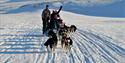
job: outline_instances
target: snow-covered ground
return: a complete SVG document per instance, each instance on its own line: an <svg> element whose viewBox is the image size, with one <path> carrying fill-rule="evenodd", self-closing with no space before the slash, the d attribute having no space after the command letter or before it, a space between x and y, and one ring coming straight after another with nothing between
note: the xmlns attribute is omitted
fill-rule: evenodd
<svg viewBox="0 0 125 63"><path fill-rule="evenodd" d="M65 11L61 11L60 14L61 17L66 24L69 25L73 24L77 26L77 31L71 35L71 37L73 41L73 45L71 51L72 52L67 53L63 52L62 48L60 46L60 42L57 47L55 53L50 53L52 52L47 53L45 48L43 44L47 39L49 37L44 36L43 38L42 33L42 22L41 17L40 15L44 6L44 3L40 4L40 3L44 1L39 0L35 1L27 0L28 1L22 0L0 0L0 48L0 63L125 63L125 18L116 18L89 16L81 14L74 13L73 14L71 10L63 9ZM57 10L58 6L59 5L63 5L58 2L59 3L49 4L55 6L51 10L56 8ZM99 1L100 0L93 0L93 2ZM75 2L75 0L71 1ZM113 0L116 1L118 0ZM41 5L40 7L38 6Z"/></svg>

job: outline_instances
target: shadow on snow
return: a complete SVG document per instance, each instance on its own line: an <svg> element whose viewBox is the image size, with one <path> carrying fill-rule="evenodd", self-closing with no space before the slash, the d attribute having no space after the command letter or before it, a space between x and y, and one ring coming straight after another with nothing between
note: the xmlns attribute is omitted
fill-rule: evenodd
<svg viewBox="0 0 125 63"><path fill-rule="evenodd" d="M47 52L44 50L45 48L43 44L44 44L45 39L46 38L42 37L41 33L42 35L41 29L33 29L31 30L27 31L29 32L19 32L23 34L1 34L0 37L1 37L0 40L0 54L18 54L33 53L43 53ZM16 32L18 32L17 30Z"/></svg>

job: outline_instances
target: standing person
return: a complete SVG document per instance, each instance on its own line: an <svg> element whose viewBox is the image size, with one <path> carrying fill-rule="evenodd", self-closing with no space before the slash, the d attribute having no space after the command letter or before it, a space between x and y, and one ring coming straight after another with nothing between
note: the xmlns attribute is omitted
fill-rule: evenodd
<svg viewBox="0 0 125 63"><path fill-rule="evenodd" d="M60 18L59 12L61 11L62 7L61 5L60 8L58 11L54 10L53 11L51 15L50 25L50 29L57 29L58 31L59 26L58 22L58 18L59 20Z"/></svg>
<svg viewBox="0 0 125 63"><path fill-rule="evenodd" d="M50 16L51 14L49 9L47 8L50 6L46 5L46 7L43 11L41 17L42 17L43 25L43 34L47 31L48 23L49 25Z"/></svg>

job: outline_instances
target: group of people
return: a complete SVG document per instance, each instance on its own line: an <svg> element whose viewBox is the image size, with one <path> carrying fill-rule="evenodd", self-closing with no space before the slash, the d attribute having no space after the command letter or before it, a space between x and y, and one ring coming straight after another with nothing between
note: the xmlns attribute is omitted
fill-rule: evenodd
<svg viewBox="0 0 125 63"><path fill-rule="evenodd" d="M44 33L50 29L54 29L59 30L60 27L63 26L63 23L61 18L60 17L59 12L61 11L62 7L61 5L58 11L57 10L53 10L53 12L51 13L48 7L50 6L48 5L46 5L46 7L43 11L41 17L42 17L43 25L43 35L46 34Z"/></svg>

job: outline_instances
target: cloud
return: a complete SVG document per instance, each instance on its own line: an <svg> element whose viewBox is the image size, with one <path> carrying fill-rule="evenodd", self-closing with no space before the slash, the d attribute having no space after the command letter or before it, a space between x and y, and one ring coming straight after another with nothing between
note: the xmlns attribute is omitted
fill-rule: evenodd
<svg viewBox="0 0 125 63"><path fill-rule="evenodd" d="M55 2L57 3L53 3L53 6L58 7L59 7L63 4L59 2Z"/></svg>

